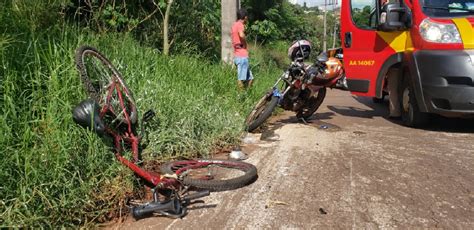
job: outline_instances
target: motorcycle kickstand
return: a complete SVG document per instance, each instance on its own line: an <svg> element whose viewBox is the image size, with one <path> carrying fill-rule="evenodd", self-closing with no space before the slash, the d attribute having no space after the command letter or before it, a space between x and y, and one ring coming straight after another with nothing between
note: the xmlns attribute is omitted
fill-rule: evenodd
<svg viewBox="0 0 474 230"><path fill-rule="evenodd" d="M301 120L306 126L308 124L306 120L302 117L298 119Z"/></svg>

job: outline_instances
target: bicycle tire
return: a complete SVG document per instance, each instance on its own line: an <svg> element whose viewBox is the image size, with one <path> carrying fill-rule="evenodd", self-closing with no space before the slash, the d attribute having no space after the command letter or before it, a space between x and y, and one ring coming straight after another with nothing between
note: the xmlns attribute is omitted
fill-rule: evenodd
<svg viewBox="0 0 474 230"><path fill-rule="evenodd" d="M307 119L313 115L321 105L325 98L326 94L326 87L324 87L318 90L318 94L316 97L312 97L306 102L304 107L297 112L297 118L302 118Z"/></svg>
<svg viewBox="0 0 474 230"><path fill-rule="evenodd" d="M107 93L110 93L109 89L104 86L110 85L114 81L119 84L122 92L120 93L125 95L127 101L127 106L129 117L131 124L135 124L138 119L138 114L135 102L132 93L126 84L121 75L118 71L108 59L94 47L86 46L80 46L75 53L75 59L76 67L80 74L80 78L86 90L90 97L98 102L101 107L105 106ZM108 76L100 76L108 79L93 79L88 72L85 61L87 57L98 59L103 66L108 70ZM126 122L125 117L119 117L116 113L115 115L119 118L121 122Z"/></svg>
<svg viewBox="0 0 474 230"><path fill-rule="evenodd" d="M206 189L212 191L220 191L231 190L243 187L252 183L257 177L257 170L255 166L245 162L225 160L210 160L198 159L200 160L182 161L174 161L163 164L160 168L162 174L176 174L176 172L184 167L190 167L178 175L179 180L185 185L192 186L201 189ZM236 173L235 170L239 170L245 174L227 179L222 179L212 178L214 179L193 178L196 174L192 175L191 170L196 170L197 175L202 172L200 169L206 168L210 166L224 168L228 170L232 170L232 174ZM225 174L230 174L227 172L222 172ZM217 176L223 176L222 174Z"/></svg>
<svg viewBox="0 0 474 230"><path fill-rule="evenodd" d="M247 117L245 124L246 128L245 129L246 131L251 132L262 125L271 115L272 114L274 109L277 105L279 100L279 97L271 95L265 94L257 103L254 107L253 109Z"/></svg>

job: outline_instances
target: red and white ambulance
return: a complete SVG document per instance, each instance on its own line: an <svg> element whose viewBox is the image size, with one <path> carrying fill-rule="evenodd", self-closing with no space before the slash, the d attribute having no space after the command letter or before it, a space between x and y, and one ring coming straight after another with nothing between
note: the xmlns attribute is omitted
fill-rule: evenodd
<svg viewBox="0 0 474 230"><path fill-rule="evenodd" d="M399 79L399 89L398 93L401 104L402 118L405 124L409 126L417 126L426 122L429 113L456 117L474 115L474 0L398 0L386 2L382 0L343 0L341 7L341 34L345 68L349 90L356 95L368 96L381 99L384 95L384 90L386 86L386 75L392 67L397 71Z"/></svg>

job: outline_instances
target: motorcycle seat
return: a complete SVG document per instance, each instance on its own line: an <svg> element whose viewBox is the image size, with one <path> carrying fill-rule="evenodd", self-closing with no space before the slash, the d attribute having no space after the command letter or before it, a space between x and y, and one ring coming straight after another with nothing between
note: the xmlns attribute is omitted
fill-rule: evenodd
<svg viewBox="0 0 474 230"><path fill-rule="evenodd" d="M317 57L317 61L319 62L323 62L323 63L327 61L328 61L329 58L328 57L326 52L321 52Z"/></svg>

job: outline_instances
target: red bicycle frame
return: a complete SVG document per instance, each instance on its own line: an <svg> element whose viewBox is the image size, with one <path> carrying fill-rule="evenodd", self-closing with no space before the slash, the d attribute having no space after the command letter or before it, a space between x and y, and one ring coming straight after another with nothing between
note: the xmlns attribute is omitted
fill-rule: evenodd
<svg viewBox="0 0 474 230"><path fill-rule="evenodd" d="M141 140L141 136L135 134L134 130L134 125L131 121L125 105L124 98L121 91L125 89L125 93L130 94L125 88L121 88L119 83L118 85L115 80L109 87L105 105L101 109L99 115L102 120L110 112L115 115L117 111L114 111L110 104L114 90L116 91L120 106L122 111L120 112L125 116L126 130L121 132L112 129L106 125L106 131L113 139L116 159L133 171L141 178L150 183L155 187L162 188L174 187L176 188L180 187L180 183L177 179L177 176L165 177L161 175L157 175L151 172L145 170L136 164L139 160L139 145ZM190 160L188 161L183 161L185 166L176 171L176 176L190 169L201 168L210 164L205 162L199 162ZM129 160L122 155L123 150L122 143L124 142L131 147L132 155L133 160Z"/></svg>
<svg viewBox="0 0 474 230"><path fill-rule="evenodd" d="M106 125L106 132L113 137L115 154L117 160L137 174L139 177L152 184L153 186L163 188L171 186L179 186L179 182L173 178L169 179L159 175L156 175L143 169L136 164L139 160L139 146L141 139L141 137L135 134L133 125L131 121L125 105L124 98L122 94L122 90L126 90L125 88L121 88L119 84L114 80L109 87L105 105L102 107L99 115L102 120L110 111L113 114L119 111L114 111L110 104L114 91L116 91L122 111L120 112L125 116L126 130L119 133L112 129ZM131 146L132 155L133 159L131 161L125 158L122 154L123 150L122 145L122 141ZM131 94L126 91L125 93Z"/></svg>

